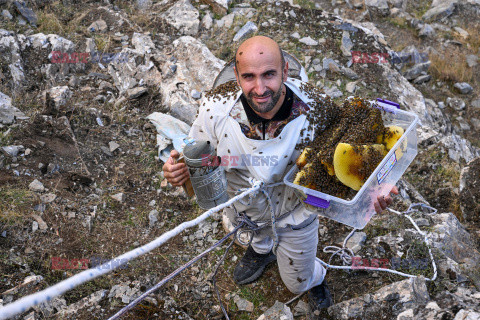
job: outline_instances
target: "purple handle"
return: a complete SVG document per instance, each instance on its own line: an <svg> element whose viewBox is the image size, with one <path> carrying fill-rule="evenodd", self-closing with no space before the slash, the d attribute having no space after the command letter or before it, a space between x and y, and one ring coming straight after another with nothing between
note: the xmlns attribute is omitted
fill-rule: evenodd
<svg viewBox="0 0 480 320"><path fill-rule="evenodd" d="M393 102L388 100L380 99L382 98L377 98L377 101L393 106L394 106L398 109L400 109L400 107L399 103Z"/></svg>
<svg viewBox="0 0 480 320"><path fill-rule="evenodd" d="M330 202L324 199L315 197L316 196L308 195L307 194L307 198L303 201L306 203L317 207L324 208L328 208L330 203Z"/></svg>

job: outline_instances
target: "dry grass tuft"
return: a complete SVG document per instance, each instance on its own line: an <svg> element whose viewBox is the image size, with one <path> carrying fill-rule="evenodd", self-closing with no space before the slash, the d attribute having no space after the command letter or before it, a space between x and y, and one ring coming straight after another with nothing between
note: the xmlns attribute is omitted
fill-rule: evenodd
<svg viewBox="0 0 480 320"><path fill-rule="evenodd" d="M469 35L466 40L469 45L470 45L470 49L474 54L478 54L480 46L480 28L476 27L470 27L465 30L469 33Z"/></svg>
<svg viewBox="0 0 480 320"><path fill-rule="evenodd" d="M431 61L430 71L438 78L442 80L458 82L469 82L473 76L473 72L471 68L469 68L466 62L466 57L465 53L458 50L446 50L441 53L437 55L431 55L430 59Z"/></svg>
<svg viewBox="0 0 480 320"><path fill-rule="evenodd" d="M33 193L26 189L1 187L0 190L0 199L2 199L0 206L0 223L8 225L21 225L25 217L26 217L31 213L31 209L34 198Z"/></svg>
<svg viewBox="0 0 480 320"><path fill-rule="evenodd" d="M58 19L54 13L49 13L41 12L39 13L38 26L39 24L38 30L43 33L46 34L63 34L64 32L64 27L60 21Z"/></svg>

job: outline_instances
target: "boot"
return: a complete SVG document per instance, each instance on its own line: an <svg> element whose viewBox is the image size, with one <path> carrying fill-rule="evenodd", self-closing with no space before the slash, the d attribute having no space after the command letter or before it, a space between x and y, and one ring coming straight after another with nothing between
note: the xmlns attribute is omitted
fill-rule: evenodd
<svg viewBox="0 0 480 320"><path fill-rule="evenodd" d="M320 314L321 310L327 308L333 304L333 301L325 278L321 284L310 289L307 294L309 309L307 316L307 320L315 320L320 319Z"/></svg>
<svg viewBox="0 0 480 320"><path fill-rule="evenodd" d="M255 281L261 276L264 271L266 266L270 263L276 260L276 257L271 250L269 254L260 254L255 252L250 245L247 249L245 254L235 268L233 275L235 282L239 284L247 284Z"/></svg>

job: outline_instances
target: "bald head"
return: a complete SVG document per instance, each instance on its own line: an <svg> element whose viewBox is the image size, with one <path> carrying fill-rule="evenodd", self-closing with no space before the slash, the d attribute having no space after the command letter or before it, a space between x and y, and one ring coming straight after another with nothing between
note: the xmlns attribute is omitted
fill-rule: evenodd
<svg viewBox="0 0 480 320"><path fill-rule="evenodd" d="M265 54L271 55L281 64L282 70L285 66L285 60L281 50L278 44L272 39L268 37L264 36L254 36L244 41L238 48L236 52L235 59L235 69L238 75L239 69L242 65L242 62L249 59L256 59Z"/></svg>

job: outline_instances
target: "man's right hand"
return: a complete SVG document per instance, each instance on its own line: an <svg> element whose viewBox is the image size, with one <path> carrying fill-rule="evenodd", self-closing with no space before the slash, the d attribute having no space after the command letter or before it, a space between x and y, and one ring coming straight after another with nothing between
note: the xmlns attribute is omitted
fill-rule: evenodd
<svg viewBox="0 0 480 320"><path fill-rule="evenodd" d="M163 167L164 176L171 185L176 186L180 186L184 184L189 178L188 168L185 163L176 163L176 162L180 155L178 151L172 150L169 158Z"/></svg>

